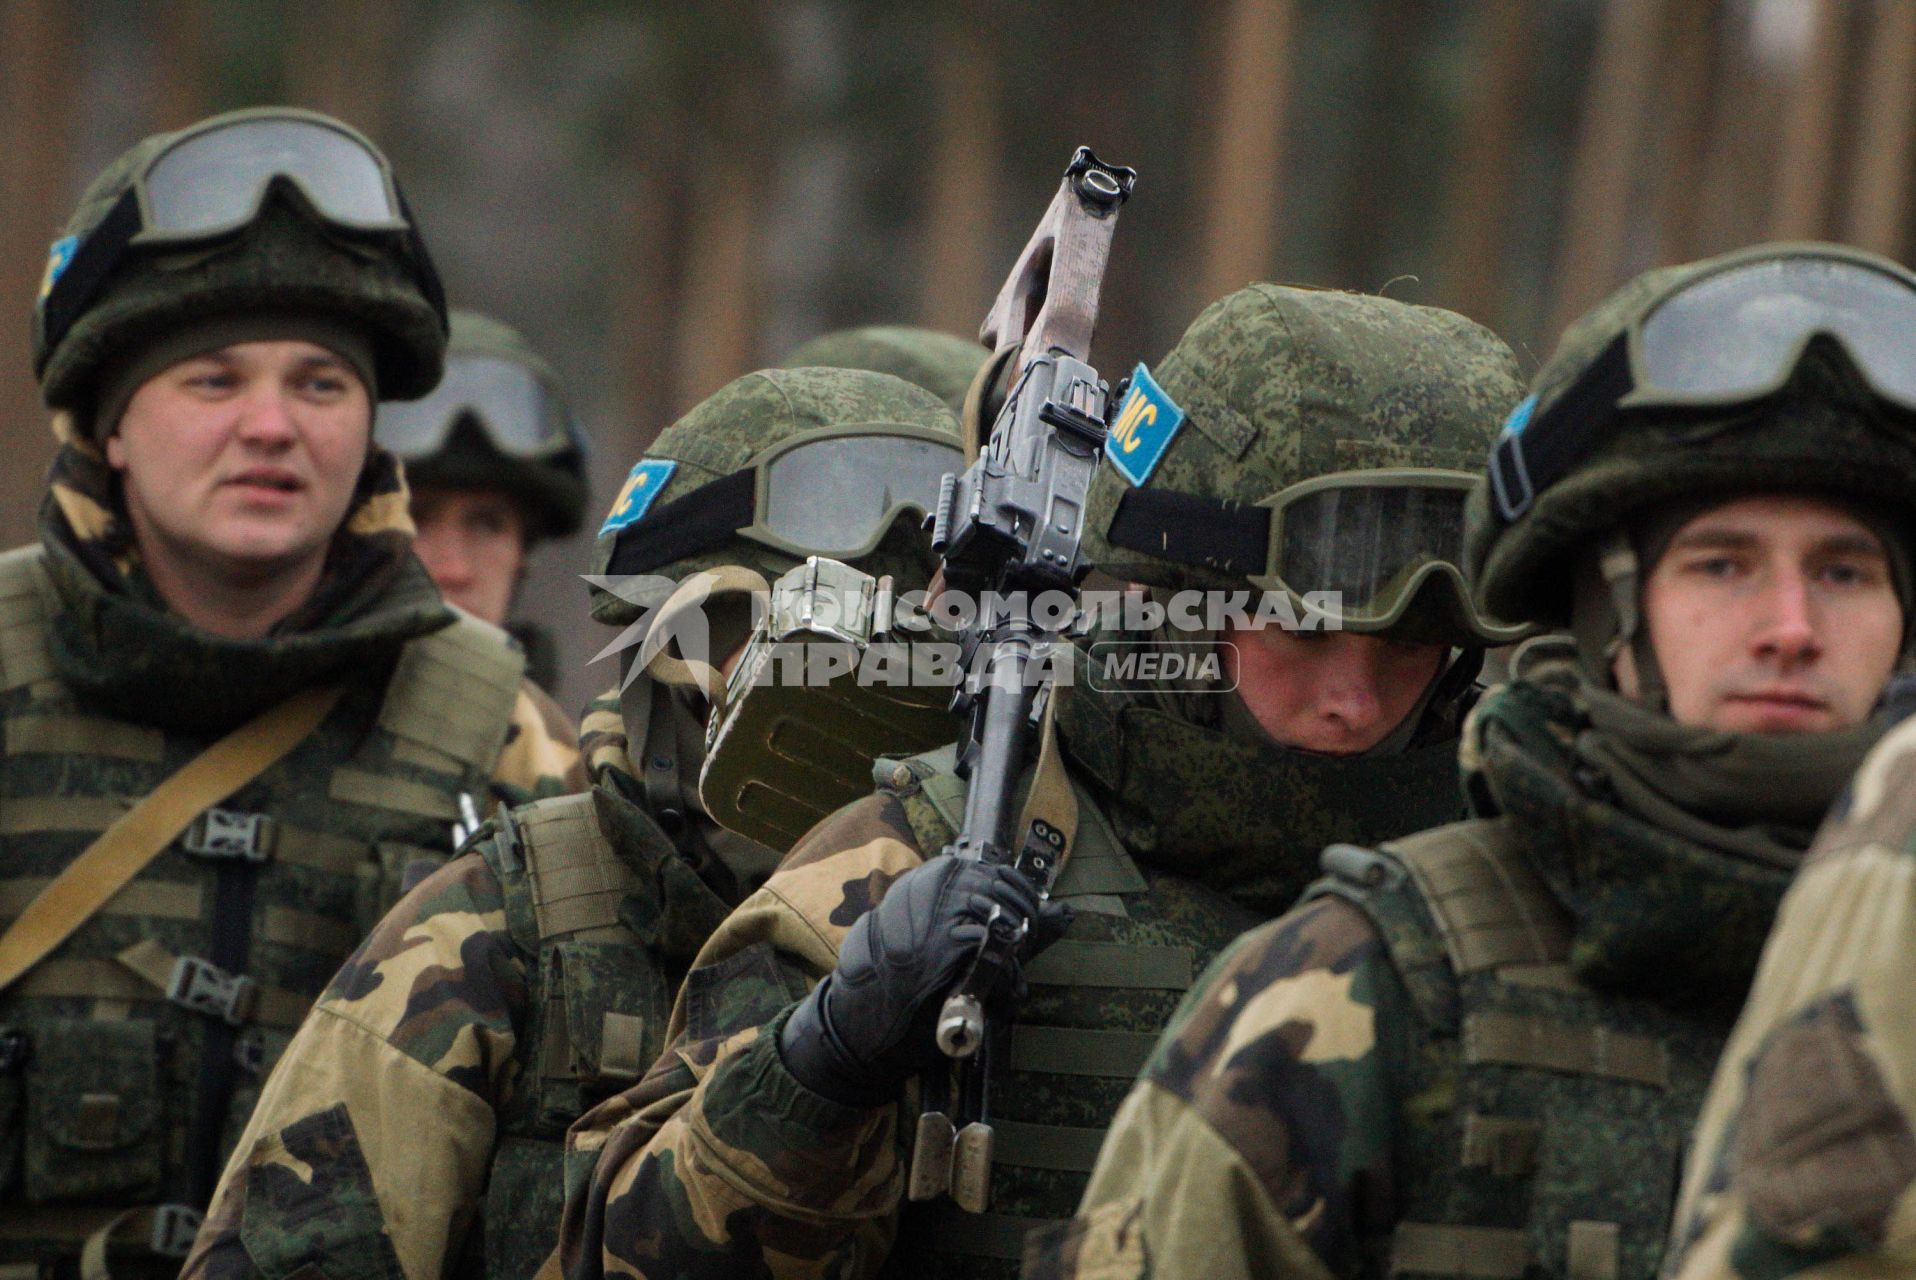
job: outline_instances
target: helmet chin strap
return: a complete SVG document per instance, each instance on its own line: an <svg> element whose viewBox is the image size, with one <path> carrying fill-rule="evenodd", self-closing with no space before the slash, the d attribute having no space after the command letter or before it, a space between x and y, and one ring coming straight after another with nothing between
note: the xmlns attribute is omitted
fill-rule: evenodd
<svg viewBox="0 0 1916 1280"><path fill-rule="evenodd" d="M1599 567L1616 619L1616 632L1604 648L1604 660L1612 673L1617 656L1628 646L1634 667L1637 686L1635 700L1644 707L1665 714L1668 710L1667 688L1640 608L1642 577L1640 558L1633 543L1623 529L1614 529L1602 537L1599 547Z"/></svg>

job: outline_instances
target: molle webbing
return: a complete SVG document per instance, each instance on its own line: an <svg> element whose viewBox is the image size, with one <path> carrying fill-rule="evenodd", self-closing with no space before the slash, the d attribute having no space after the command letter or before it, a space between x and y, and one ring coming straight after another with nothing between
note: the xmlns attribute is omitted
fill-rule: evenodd
<svg viewBox="0 0 1916 1280"><path fill-rule="evenodd" d="M52 677L54 672L45 636L53 609L53 587L43 563L44 551L37 543L0 554L0 693Z"/></svg>
<svg viewBox="0 0 1916 1280"><path fill-rule="evenodd" d="M1454 969L1460 976L1509 966L1561 963L1569 953L1570 919L1537 876L1515 862L1522 846L1516 832L1507 819L1454 824L1387 844L1384 848L1399 857L1422 892Z"/></svg>
<svg viewBox="0 0 1916 1280"><path fill-rule="evenodd" d="M453 623L407 644L388 684L377 725L395 738L394 759L445 772L462 773L476 784L490 774L504 744L524 670L524 658L498 629L460 612ZM425 813L429 803L422 797L413 801L411 809ZM448 817L454 816L451 797L444 797ZM391 780L381 778L378 784L391 787Z"/></svg>
<svg viewBox="0 0 1916 1280"><path fill-rule="evenodd" d="M631 934L620 921L619 904L636 886L636 874L615 852L598 824L594 799L590 792L539 801L514 811L529 890L541 944L564 939L630 941Z"/></svg>

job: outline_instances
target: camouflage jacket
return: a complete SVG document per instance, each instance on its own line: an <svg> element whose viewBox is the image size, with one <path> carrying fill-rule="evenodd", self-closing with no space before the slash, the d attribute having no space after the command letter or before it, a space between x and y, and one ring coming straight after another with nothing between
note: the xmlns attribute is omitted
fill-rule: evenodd
<svg viewBox="0 0 1916 1280"><path fill-rule="evenodd" d="M1916 1006L1916 721L1907 721L1877 745L1834 811L1784 901L1745 1008L1711 1085L1686 1173L1665 1275L1678 1280L1779 1280L1800 1275L1857 1278L1916 1274Z"/></svg>
<svg viewBox="0 0 1916 1280"><path fill-rule="evenodd" d="M520 658L497 630L448 610L399 537L378 533L385 495L372 485L312 606L288 629L255 643L212 638L163 608L100 509L70 484L77 461L64 453L38 545L0 555L0 848L9 877L0 888L0 919L11 920L135 801L246 720L303 688L336 683L344 690L328 717L284 758L214 806L0 998L0 1185L0 1262L71 1258L107 1227L127 1266L174 1271L226 1152L256 1100L260 1080L329 976L398 894L407 866L449 858L460 793L534 794L563 784L541 774L569 757L523 691Z"/></svg>
<svg viewBox="0 0 1916 1280"><path fill-rule="evenodd" d="M626 752L616 695L594 702L581 727L596 784L589 794L548 800L499 814L463 855L416 887L381 923L332 981L288 1048L237 1145L183 1274L194 1277L408 1277L529 1275L554 1244L563 1183L559 1171L564 1129L595 1100L636 1079L661 1048L669 997L701 943L739 894L735 883L699 859L700 842L669 838L646 810Z"/></svg>
<svg viewBox="0 0 1916 1280"><path fill-rule="evenodd" d="M1729 1023L1726 1004L1684 971L1694 936L1670 930L1684 919L1734 957L1742 918L1761 919L1780 887L1747 875L1704 886L1696 863L1677 876L1671 837L1577 789L1591 780L1562 768L1568 709L1542 691L1515 686L1489 696L1464 753L1469 772L1492 779L1506 816L1448 827L1370 850L1335 848L1305 905L1245 937L1213 967L1180 1010L1114 1125L1076 1219L1033 1240L1026 1276L1329 1276L1646 1277L1655 1271L1670 1214L1673 1174ZM1665 867L1664 884L1646 878L1628 921L1618 900L1593 920L1578 912L1603 896L1604 866ZM1542 868L1578 856L1589 900L1572 907ZM1623 954L1639 973L1661 948L1667 971L1631 987L1594 978Z"/></svg>
<svg viewBox="0 0 1916 1280"><path fill-rule="evenodd" d="M883 768L884 788L827 819L796 846L778 872L732 915L704 948L674 1007L670 1050L637 1087L608 1102L577 1125L561 1256L569 1274L726 1275L778 1266L794 1275L1013 1274L1026 1230L1071 1211L1108 1120L1152 1041L1197 969L1256 917L1195 881L1133 862L1081 786L1078 832L1054 895L1079 907L1071 931L1026 974L1032 986L994 1073L992 1118L997 1137L989 1213L975 1218L943 1203L901 1206L914 1102L872 1109L848 1109L811 1094L788 1074L777 1051L777 1030L791 1005L831 968L846 930L901 875L947 841L962 810L964 787L950 774L950 749ZM604 1149L588 1186L584 1158Z"/></svg>

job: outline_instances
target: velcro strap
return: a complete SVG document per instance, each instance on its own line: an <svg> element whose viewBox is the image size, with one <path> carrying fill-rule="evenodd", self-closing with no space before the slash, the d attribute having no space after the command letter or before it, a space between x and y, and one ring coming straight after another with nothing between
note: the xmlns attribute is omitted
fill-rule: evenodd
<svg viewBox="0 0 1916 1280"><path fill-rule="evenodd" d="M1507 826L1488 823L1469 823L1443 828L1441 837L1395 841L1388 847L1404 854L1403 861L1428 903L1452 963L1461 975L1513 964L1545 964L1561 960L1568 953L1569 929L1564 909L1551 898L1541 879L1521 864Z"/></svg>
<svg viewBox="0 0 1916 1280"><path fill-rule="evenodd" d="M150 937L117 954L116 961L160 990L170 1002L205 1016L218 1018L237 1027L250 1020L256 1008L259 992L258 983L243 975L233 975L206 960L190 956L176 956Z"/></svg>
<svg viewBox="0 0 1916 1280"><path fill-rule="evenodd" d="M1659 1088L1667 1088L1669 1076L1667 1047L1659 1040L1595 1025L1580 1025L1504 1013L1477 1013L1464 1018L1462 1038L1465 1062L1503 1064L1618 1080Z"/></svg>
<svg viewBox="0 0 1916 1280"><path fill-rule="evenodd" d="M1011 1030L1010 1065L1012 1070L1127 1080L1135 1078L1148 1060L1157 1043L1156 1034L1018 1024Z"/></svg>
<svg viewBox="0 0 1916 1280"><path fill-rule="evenodd" d="M1028 982L1036 984L1146 990L1188 990L1194 979L1195 956L1191 948L1065 939L1053 944L1023 969Z"/></svg>
<svg viewBox="0 0 1916 1280"><path fill-rule="evenodd" d="M1520 1177L1534 1170L1542 1126L1538 1121L1485 1115L1473 1112L1466 1115L1462 1139L1461 1163L1468 1168L1486 1168L1496 1177Z"/></svg>
<svg viewBox="0 0 1916 1280"><path fill-rule="evenodd" d="M599 1060L599 1075L602 1079L635 1082L650 1065L642 1052L646 1023L643 1017L607 1009L602 1018Z"/></svg>
<svg viewBox="0 0 1916 1280"><path fill-rule="evenodd" d="M172 920L197 920L201 913L202 900L199 886L160 881L136 880L119 891L101 907L98 914L105 916L137 916L149 919ZM52 882L50 877L17 877L0 880L0 919L10 919L16 916Z"/></svg>
<svg viewBox="0 0 1916 1280"><path fill-rule="evenodd" d="M993 1161L999 1164L1073 1172L1089 1173L1094 1167L1106 1133L1106 1129L1054 1125L994 1119L990 1122L994 1133Z"/></svg>
<svg viewBox="0 0 1916 1280"><path fill-rule="evenodd" d="M1579 1220L1569 1223L1567 1242L1567 1280L1619 1280L1621 1226L1617 1223Z"/></svg>
<svg viewBox="0 0 1916 1280"><path fill-rule="evenodd" d="M103 716L73 715L21 715L6 720L3 750L7 756L42 754L91 756L159 764L164 759L165 739L162 731Z"/></svg>
<svg viewBox="0 0 1916 1280"><path fill-rule="evenodd" d="M1526 1274L1530 1252L1527 1234L1520 1230L1407 1222L1399 1222L1392 1239L1388 1274L1454 1277L1464 1280L1521 1280Z"/></svg>

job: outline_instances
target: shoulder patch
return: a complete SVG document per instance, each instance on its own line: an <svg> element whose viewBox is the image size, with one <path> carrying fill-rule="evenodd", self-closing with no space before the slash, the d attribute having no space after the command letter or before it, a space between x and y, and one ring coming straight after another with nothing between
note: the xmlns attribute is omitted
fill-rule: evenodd
<svg viewBox="0 0 1916 1280"><path fill-rule="evenodd" d="M644 459L633 466L601 528L600 535L621 530L643 518L656 496L666 485L679 464L671 459Z"/></svg>
<svg viewBox="0 0 1916 1280"><path fill-rule="evenodd" d="M54 286L70 264L78 247L78 236L69 235L54 241L49 250L47 261L38 293L39 300L43 302L48 298Z"/></svg>
<svg viewBox="0 0 1916 1280"><path fill-rule="evenodd" d="M1146 365L1139 363L1132 376L1130 387L1105 442L1105 452L1115 468L1134 486L1144 485L1185 421L1185 413L1155 381Z"/></svg>

